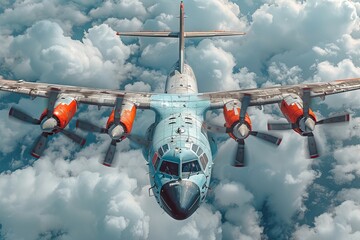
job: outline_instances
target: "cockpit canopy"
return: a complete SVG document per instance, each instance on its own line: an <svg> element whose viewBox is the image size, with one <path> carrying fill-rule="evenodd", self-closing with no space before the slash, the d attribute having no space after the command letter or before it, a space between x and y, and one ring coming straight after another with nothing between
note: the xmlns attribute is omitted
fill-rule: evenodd
<svg viewBox="0 0 360 240"><path fill-rule="evenodd" d="M182 177L188 177L194 174L197 174L204 171L208 162L208 157L201 148L197 144L192 144L191 148L187 149L182 149L182 158L174 157L174 154L169 152L171 151L169 144L166 144L161 147L158 150L154 155L152 161L154 168L162 173L177 177L181 176Z"/></svg>

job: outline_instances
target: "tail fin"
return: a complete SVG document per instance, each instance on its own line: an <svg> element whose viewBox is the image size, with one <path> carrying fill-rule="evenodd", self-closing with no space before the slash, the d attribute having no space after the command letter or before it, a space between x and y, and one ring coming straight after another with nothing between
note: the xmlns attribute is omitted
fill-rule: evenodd
<svg viewBox="0 0 360 240"><path fill-rule="evenodd" d="M184 64L184 46L185 38L208 37L233 36L243 35L247 34L243 32L229 31L212 31L190 32L184 32L184 19L185 15L184 10L184 4L181 0L180 7L180 25L179 32L163 31L152 31L130 32L117 32L117 35L123 36L146 37L151 37L174 38L179 38L179 62L178 60L179 68L179 72L183 74Z"/></svg>

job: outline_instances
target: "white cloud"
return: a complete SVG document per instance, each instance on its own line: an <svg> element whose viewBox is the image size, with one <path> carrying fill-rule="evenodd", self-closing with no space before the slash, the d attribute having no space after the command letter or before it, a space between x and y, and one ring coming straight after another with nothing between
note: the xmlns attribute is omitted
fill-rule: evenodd
<svg viewBox="0 0 360 240"><path fill-rule="evenodd" d="M12 68L17 78L26 78L30 75L32 79L39 79L44 82L71 84L75 82L79 85L94 86L105 88L117 88L119 83L130 70L131 66L125 63L131 52L131 47L123 45L120 39L116 36L115 32L106 25L95 26L86 33L83 42L73 40L69 37L64 36L62 29L56 23L45 20L37 23L30 28L25 34L14 38L7 56L7 62ZM23 69L24 65L26 70Z"/></svg>
<svg viewBox="0 0 360 240"><path fill-rule="evenodd" d="M359 220L360 209L359 204L352 201L346 201L341 204L333 209L330 213L325 213L315 218L314 227L310 227L306 225L298 228L293 235L293 239L326 240L333 240L344 239L355 240L360 238L360 231L359 227L360 219Z"/></svg>
<svg viewBox="0 0 360 240"><path fill-rule="evenodd" d="M125 0L117 1L110 0L106 1L103 1L102 5L90 11L90 15L95 18L102 18L115 17L130 18L136 16L142 16L146 14L146 11L144 7L142 2L135 0L137 1L129 0Z"/></svg>
<svg viewBox="0 0 360 240"><path fill-rule="evenodd" d="M12 102L11 95L3 95L7 100L0 111L0 151L3 156L2 162L12 160L14 167L23 165L23 169L0 175L0 221L3 233L8 239L49 238L56 233L64 239L132 239L168 239L168 235L175 239L261 239L274 229L262 226L272 220L279 226L291 224L308 211L306 203L309 188L316 187L312 184L319 174L312 170L312 161L306 158L305 139L291 131L284 133L282 145L276 149L250 136L246 141L250 165L243 170L230 167L231 153L235 146L231 139L221 144L213 176L221 181L214 188L208 199L191 218L180 222L172 219L160 209L154 198L148 197L149 183L146 164L139 150L131 149L128 140L119 145L117 154L118 164L114 169L105 168L98 163L103 158L109 142L108 136L90 135L97 140L81 150L62 135L52 138L43 158L28 166L26 150L39 132L30 126L23 126L8 119L8 102ZM99 1L42 1L29 0L0 3L0 26L0 74L33 81L113 88L162 92L169 67L177 60L177 40L118 38L114 31L178 29L178 3L167 1ZM247 31L247 36L220 39L187 41L186 57L196 74L201 91L228 90L257 87L265 83L269 85L299 83L303 81L327 81L338 78L359 76L359 41L360 33L359 22L360 4L354 1L317 0L304 2L288 0L258 1L197 0L185 2L186 30L232 30ZM326 154L318 161L326 161L333 151L335 160L332 172L339 187L343 183L352 184L358 176L356 158L358 150L358 92L328 97L325 102L331 110L340 111L346 106L356 117L349 126L315 129L319 144ZM358 238L358 206L357 191L341 192L340 204L317 217L312 228L309 221L293 234L294 238L323 239L345 239ZM279 112L276 106L267 106L264 111L249 109L255 130L265 130L267 120L271 118L269 112ZM97 110L94 106L80 112L79 116L104 126L110 109ZM38 115L46 105L42 100L21 100L18 106ZM138 113L135 133L142 132L154 117L151 113ZM268 208L272 219L263 215L263 205ZM331 146L325 137L338 138ZM321 108L313 107L322 115L328 115ZM351 138L352 145L348 147L347 138ZM19 157L16 152L19 148L22 152ZM215 118L222 123L222 117Z"/></svg>
<svg viewBox="0 0 360 240"><path fill-rule="evenodd" d="M4 12L0 16L0 21L3 27L1 32L6 32L10 33L18 31L22 32L26 27L30 27L36 22L42 19L51 19L61 25L68 33L72 31L72 27L76 25L78 26L84 24L90 20L83 12L78 9L72 4L66 2L45 0L45 1L31 1L15 1L11 7L12 8L6 8Z"/></svg>
<svg viewBox="0 0 360 240"><path fill-rule="evenodd" d="M358 154L360 151L360 144L358 145L346 146L336 150L334 153L334 157L336 160L336 165L335 165L333 170L332 171L334 174L335 180L340 183L349 182L353 181L355 178L360 176L360 164L358 160Z"/></svg>

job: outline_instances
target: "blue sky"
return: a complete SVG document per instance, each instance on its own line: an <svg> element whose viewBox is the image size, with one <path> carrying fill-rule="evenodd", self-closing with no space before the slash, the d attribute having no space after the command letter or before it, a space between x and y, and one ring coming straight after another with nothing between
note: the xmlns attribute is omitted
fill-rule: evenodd
<svg viewBox="0 0 360 240"><path fill-rule="evenodd" d="M219 151L213 172L212 190L206 201L192 217L182 222L171 219L148 194L149 183L146 163L139 149L134 148L126 141L118 147L116 168L106 168L100 164L110 140L105 136L89 135L88 142L82 150L60 135L52 138L42 158L36 161L29 156L29 147L41 131L37 128L19 123L7 117L11 105L24 109L38 117L46 106L44 99L31 99L0 92L0 239L169 239L250 239L360 239L360 165L358 161L360 150L360 91L330 96L323 101L313 101L312 108L320 119L335 113L347 111L351 113L351 122L344 126L317 127L315 133L323 155L315 160L306 159L305 140L293 132L284 132L281 146L275 149L253 138L248 138L249 166L243 169L232 168L229 163L236 144L230 139L219 137ZM158 30L178 30L179 1L98 0L56 1L14 0L0 2L0 73L4 78L104 88L118 88L130 91L163 91L166 77L170 67L177 59L177 41L170 39L150 39L120 38L115 35L115 31ZM343 0L302 1L288 0L233 1L225 0L186 0L186 30L235 30L248 32L244 37L191 40L186 43L186 58L196 74L200 91L212 91L335 80L360 76L360 2ZM267 121L283 117L275 104L260 109L248 109L255 129L265 131ZM104 125L111 109L82 106L76 117L89 119ZM139 111L134 131L141 134L151 123L153 113ZM222 124L224 120L222 115L216 112L210 114L212 121Z"/></svg>

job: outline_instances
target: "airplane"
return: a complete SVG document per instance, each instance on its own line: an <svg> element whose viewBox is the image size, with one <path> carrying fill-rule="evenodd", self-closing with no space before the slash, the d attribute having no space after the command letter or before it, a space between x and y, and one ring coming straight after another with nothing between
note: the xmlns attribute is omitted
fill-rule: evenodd
<svg viewBox="0 0 360 240"><path fill-rule="evenodd" d="M307 138L310 157L314 158L319 156L313 132L315 125L349 121L349 113L317 121L314 113L310 108L311 98L324 98L329 95L360 89L360 78L345 79L328 82L302 84L227 91L198 93L197 79L192 69L185 61L185 39L196 37L215 37L244 35L245 33L232 31L188 32L184 31L184 3L180 2L180 28L178 32L119 32L118 36L149 37L164 37L177 38L179 42L179 58L168 75L164 93L134 92L63 85L0 79L0 90L48 99L48 105L38 120L18 108L11 108L9 115L26 123L40 125L42 132L31 151L33 156L40 157L43 153L49 136L62 132L71 139L80 144L84 144L85 139L65 128L75 115L78 104L84 104L111 107L112 111L104 128L85 120L77 119L76 127L91 132L110 135L111 141L102 163L107 166L113 166L116 146L127 138L142 146L143 155L148 164L151 188L156 200L161 208L174 219L181 220L189 218L199 207L205 201L209 187L214 159L217 152L217 145L210 133L227 133L238 145L232 165L236 167L246 166L245 151L245 139L251 135L277 146L281 143L281 138L270 134L253 130L250 116L247 112L248 107L272 104L278 104L288 123L279 123L269 122L268 126L269 130L281 130L290 129ZM155 112L155 120L146 131L145 137L132 135L132 130L137 110L151 110ZM206 121L206 111L217 109L223 110L225 126L216 126Z"/></svg>

